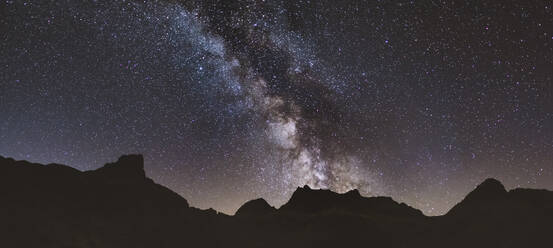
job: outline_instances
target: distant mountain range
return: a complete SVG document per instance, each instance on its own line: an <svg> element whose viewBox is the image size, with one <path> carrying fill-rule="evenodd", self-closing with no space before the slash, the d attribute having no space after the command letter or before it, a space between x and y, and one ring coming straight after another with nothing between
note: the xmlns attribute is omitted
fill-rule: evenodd
<svg viewBox="0 0 553 248"><path fill-rule="evenodd" d="M326 190L313 190L306 186L297 189L288 202L277 210L261 198L247 202L231 217L212 210L201 210L191 207L183 197L145 177L142 155L127 155L96 170L82 172L67 166L56 164L42 165L0 157L0 247L228 247L553 247L553 192L545 190L525 189L506 190L500 182L494 179L487 179L455 206L445 216L430 217L423 215L421 211L387 197L362 197L357 190L341 194Z"/></svg>

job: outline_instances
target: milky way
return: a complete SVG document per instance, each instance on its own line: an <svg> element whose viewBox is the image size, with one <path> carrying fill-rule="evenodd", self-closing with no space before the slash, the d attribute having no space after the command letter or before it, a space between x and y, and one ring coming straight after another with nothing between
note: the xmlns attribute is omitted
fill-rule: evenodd
<svg viewBox="0 0 553 248"><path fill-rule="evenodd" d="M546 1L406 1L259 1L47 1L2 1L0 12L1 42L0 51L0 155L44 163L64 163L82 170L95 169L125 153L144 153L147 175L179 193L194 206L232 213L245 201L261 196L277 207L286 202L296 187L305 185L342 192L357 188L364 196L387 195L420 209L430 215L443 214L486 177L497 177L509 187L553 188L553 5Z"/></svg>

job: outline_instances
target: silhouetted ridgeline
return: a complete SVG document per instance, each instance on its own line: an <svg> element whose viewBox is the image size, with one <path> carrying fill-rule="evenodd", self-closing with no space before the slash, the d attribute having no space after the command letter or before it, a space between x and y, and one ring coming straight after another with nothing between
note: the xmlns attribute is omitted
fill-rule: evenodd
<svg viewBox="0 0 553 248"><path fill-rule="evenodd" d="M261 198L245 203L233 217L220 214L213 210L200 210L190 207L185 199L177 194L145 177L142 155L127 155L94 171L82 172L67 166L55 164L42 165L0 157L0 247L553 247L550 235L553 231L553 192L545 190L517 189L506 191L502 184L494 179L488 179L471 192L446 215L437 217L426 217L418 210L386 197L363 198L356 189L341 195L327 190L313 190L308 187L298 188L287 203L277 210Z"/></svg>

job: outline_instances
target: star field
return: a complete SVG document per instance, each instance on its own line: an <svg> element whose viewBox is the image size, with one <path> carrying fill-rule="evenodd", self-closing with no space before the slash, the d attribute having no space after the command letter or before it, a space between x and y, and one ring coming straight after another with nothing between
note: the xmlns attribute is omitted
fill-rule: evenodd
<svg viewBox="0 0 553 248"><path fill-rule="evenodd" d="M386 195L420 209L427 215L442 215L486 177L496 177L508 187L553 188L553 4L549 1L423 1L277 1L249 0L236 2L219 0L191 1L8 1L0 3L0 155L42 163L62 163L84 170L94 169L127 153L144 153L147 176L181 194L194 206L232 213L245 201L261 196L277 207L286 202L296 187L306 185L343 192L356 188L365 196Z"/></svg>

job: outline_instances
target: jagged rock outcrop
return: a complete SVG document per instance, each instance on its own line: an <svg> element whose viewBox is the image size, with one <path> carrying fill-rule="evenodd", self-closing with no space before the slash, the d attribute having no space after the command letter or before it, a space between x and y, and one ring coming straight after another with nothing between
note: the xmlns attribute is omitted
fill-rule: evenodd
<svg viewBox="0 0 553 248"><path fill-rule="evenodd" d="M280 212L307 214L334 213L351 214L367 216L383 216L388 215L396 217L408 218L413 217L424 217L421 211L408 206L405 204L395 202L391 197L372 197L366 198L360 195L359 191L355 189L343 194L336 193L329 190L320 189L314 190L307 186L297 188L290 200L279 209Z"/></svg>
<svg viewBox="0 0 553 248"><path fill-rule="evenodd" d="M116 162L106 164L102 167L96 170L90 171L85 172L86 174L100 178L103 180L109 181L113 183L121 182L134 181L146 180L146 177L144 169L144 160L142 155L138 155L124 155L119 158Z"/></svg>

